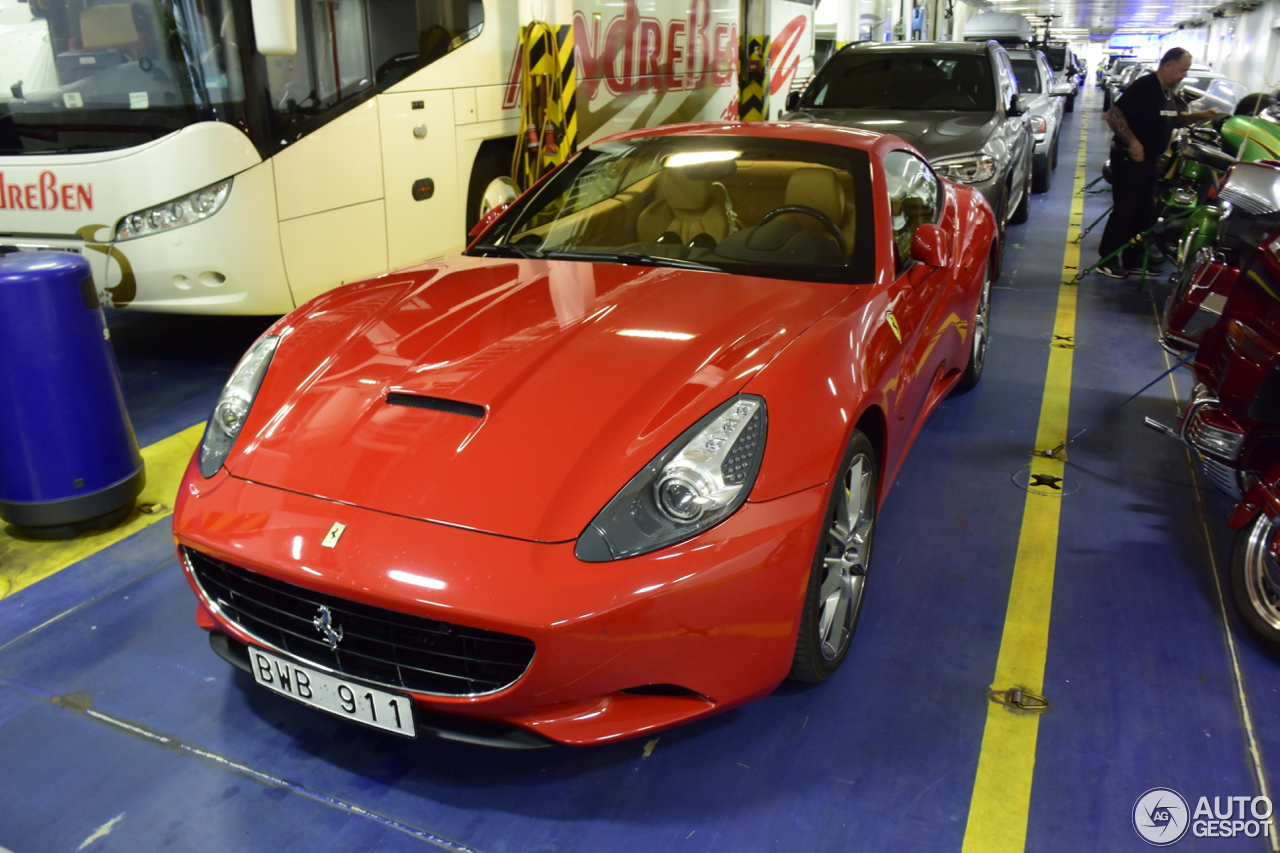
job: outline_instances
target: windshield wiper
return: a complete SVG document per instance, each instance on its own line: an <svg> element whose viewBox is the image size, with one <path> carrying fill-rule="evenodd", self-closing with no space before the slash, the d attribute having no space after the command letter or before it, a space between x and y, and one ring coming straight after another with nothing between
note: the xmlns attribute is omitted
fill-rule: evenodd
<svg viewBox="0 0 1280 853"><path fill-rule="evenodd" d="M504 244L477 244L471 251L478 254L511 257L519 257L523 259L541 259L545 256L535 250L525 249L510 243Z"/></svg>
<svg viewBox="0 0 1280 853"><path fill-rule="evenodd" d="M594 262L614 262L633 265L684 269L711 272L724 272L719 268L711 265L685 260L629 252L605 253L563 252L555 251L545 253L543 257L558 260L574 260Z"/></svg>

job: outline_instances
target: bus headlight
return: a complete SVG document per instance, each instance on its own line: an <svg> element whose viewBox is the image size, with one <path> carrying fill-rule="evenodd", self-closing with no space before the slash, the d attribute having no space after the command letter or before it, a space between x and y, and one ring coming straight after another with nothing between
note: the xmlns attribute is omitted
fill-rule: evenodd
<svg viewBox="0 0 1280 853"><path fill-rule="evenodd" d="M148 236L199 222L216 214L224 205L229 195L233 179L228 178L184 196L125 216L118 223L115 230L115 241L122 241Z"/></svg>

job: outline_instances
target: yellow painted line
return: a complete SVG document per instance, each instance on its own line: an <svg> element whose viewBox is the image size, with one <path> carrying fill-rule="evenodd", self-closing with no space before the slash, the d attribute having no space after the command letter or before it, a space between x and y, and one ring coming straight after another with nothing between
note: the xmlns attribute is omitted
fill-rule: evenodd
<svg viewBox="0 0 1280 853"><path fill-rule="evenodd" d="M991 689L1002 693L1014 687L1042 696L1056 560L1061 498L1028 490L1026 500L1000 649ZM1017 712L992 701L988 710L963 845L963 853L1020 853L1024 850L1037 743L1039 715ZM1081 190L1084 183L1088 133L1088 116L1083 123L1053 334L1055 342L1073 344L1078 287L1071 285L1080 263L1079 235L1084 199ZM1074 346L1051 346L1034 449L1044 451L1066 442ZM1063 478L1065 468L1061 459L1032 456L1031 474Z"/></svg>
<svg viewBox="0 0 1280 853"><path fill-rule="evenodd" d="M0 535L0 598L13 594L157 522L170 516L182 475L202 435L204 424L198 424L141 449L146 471L146 485L138 499L138 504L153 509L149 514L136 510L125 522L110 530L82 535L70 540L57 542L39 541L15 537L13 527L6 527Z"/></svg>

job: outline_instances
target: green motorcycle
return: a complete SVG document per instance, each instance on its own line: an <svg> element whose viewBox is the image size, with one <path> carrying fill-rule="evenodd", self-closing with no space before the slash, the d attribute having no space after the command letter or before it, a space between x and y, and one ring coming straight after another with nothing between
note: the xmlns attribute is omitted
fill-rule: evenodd
<svg viewBox="0 0 1280 853"><path fill-rule="evenodd" d="M1229 115L1214 122L1196 125L1184 132L1174 147L1173 155L1165 174L1157 215L1165 226L1157 229L1157 240L1166 256L1174 257L1180 269L1202 248L1215 240L1221 215L1216 192L1221 176L1233 163L1280 159L1280 123L1272 112L1264 111L1258 115Z"/></svg>

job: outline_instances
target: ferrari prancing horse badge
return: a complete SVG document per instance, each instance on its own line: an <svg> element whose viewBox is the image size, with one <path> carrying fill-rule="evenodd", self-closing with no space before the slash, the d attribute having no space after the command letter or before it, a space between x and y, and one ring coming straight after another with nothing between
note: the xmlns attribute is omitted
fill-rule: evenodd
<svg viewBox="0 0 1280 853"><path fill-rule="evenodd" d="M346 528L345 525L335 522L326 535L321 545L326 548L336 548L339 540Z"/></svg>

